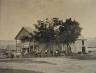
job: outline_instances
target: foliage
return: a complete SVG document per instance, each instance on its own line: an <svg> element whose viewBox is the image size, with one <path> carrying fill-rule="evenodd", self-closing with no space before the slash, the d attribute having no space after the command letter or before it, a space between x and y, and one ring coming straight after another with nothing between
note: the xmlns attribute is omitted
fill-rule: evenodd
<svg viewBox="0 0 96 73"><path fill-rule="evenodd" d="M37 39L41 42L47 42L47 43L55 41L58 33L57 29L56 31L57 26L61 24L61 21L57 18L52 18L50 21L48 18L44 21L42 21L40 20L36 22L38 23L34 25L35 27L38 31L35 31L35 35L36 33L35 38L36 39Z"/></svg>
<svg viewBox="0 0 96 73"><path fill-rule="evenodd" d="M67 51L69 47L70 48L71 48L70 45L76 41L76 39L81 35L80 31L81 33L82 28L80 27L78 22L74 20L73 22L71 18L68 19L66 19L66 21L59 27L60 33L59 31L59 36L60 42L66 45L67 45Z"/></svg>
<svg viewBox="0 0 96 73"><path fill-rule="evenodd" d="M71 18L67 19L66 20L65 22L61 20L58 18L52 18L50 21L47 17L47 19L43 21L40 20L36 22L38 23L34 25L35 27L38 31L34 31L36 35L35 34L35 39L39 41L39 42L48 43L52 43L58 41L60 43L64 43L62 44L67 45L67 48L71 48L70 45L75 42L79 35L80 37L81 33L80 33L82 29L79 25L80 25L77 21L73 20L73 22Z"/></svg>

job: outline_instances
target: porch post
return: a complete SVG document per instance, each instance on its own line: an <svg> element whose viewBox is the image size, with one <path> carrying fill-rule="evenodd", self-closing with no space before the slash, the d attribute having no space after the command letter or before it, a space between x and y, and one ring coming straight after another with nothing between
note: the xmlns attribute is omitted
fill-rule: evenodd
<svg viewBox="0 0 96 73"><path fill-rule="evenodd" d="M64 46L62 42L62 51L64 51Z"/></svg>
<svg viewBox="0 0 96 73"><path fill-rule="evenodd" d="M16 40L16 57L17 55L17 38Z"/></svg>
<svg viewBox="0 0 96 73"><path fill-rule="evenodd" d="M30 53L30 43L31 41L29 37L29 39L29 55Z"/></svg>
<svg viewBox="0 0 96 73"><path fill-rule="evenodd" d="M35 44L34 39L34 35L33 38L33 52L34 50L34 42Z"/></svg>
<svg viewBox="0 0 96 73"><path fill-rule="evenodd" d="M74 44L75 54L76 52L76 48L75 43L73 43Z"/></svg>

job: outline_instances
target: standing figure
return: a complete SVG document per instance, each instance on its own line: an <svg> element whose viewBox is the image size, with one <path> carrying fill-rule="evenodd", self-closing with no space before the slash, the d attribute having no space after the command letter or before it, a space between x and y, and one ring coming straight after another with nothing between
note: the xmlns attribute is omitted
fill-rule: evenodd
<svg viewBox="0 0 96 73"><path fill-rule="evenodd" d="M58 50L56 50L56 56L58 56Z"/></svg>
<svg viewBox="0 0 96 73"><path fill-rule="evenodd" d="M12 54L11 52L11 58L13 61L14 56L13 52Z"/></svg>

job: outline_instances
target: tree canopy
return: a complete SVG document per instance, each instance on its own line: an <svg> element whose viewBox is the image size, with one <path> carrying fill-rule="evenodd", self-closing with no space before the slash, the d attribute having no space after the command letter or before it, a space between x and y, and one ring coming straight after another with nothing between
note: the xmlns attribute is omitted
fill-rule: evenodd
<svg viewBox="0 0 96 73"><path fill-rule="evenodd" d="M59 37L60 43L62 43L67 46L67 50L71 51L70 48L72 47L70 47L72 43L74 43L79 36L81 35L81 32L82 28L78 25L80 25L77 21L73 20L73 22L71 18L67 19L66 19L65 23L64 21L63 23L59 28L60 32L59 30Z"/></svg>
<svg viewBox="0 0 96 73"><path fill-rule="evenodd" d="M36 39L37 41L37 39L42 42L48 42L46 43L53 41L55 41L58 33L57 34L57 29L56 29L58 25L62 24L61 23L61 22L62 21L57 18L52 18L50 21L47 17L47 19L43 21L40 20L36 22L38 23L34 25L35 27L38 31L35 31L36 36L35 34Z"/></svg>
<svg viewBox="0 0 96 73"><path fill-rule="evenodd" d="M78 25L80 25L77 21L73 20L73 22L71 18L68 19L67 18L65 22L63 22L63 23L59 28L60 32L59 33L59 38L61 41L61 42L66 44L70 43L74 43L74 40L75 42L77 38L81 35L81 32L82 28Z"/></svg>
<svg viewBox="0 0 96 73"><path fill-rule="evenodd" d="M66 46L70 48L70 45L75 42L77 38L81 35L81 32L82 28L81 28L79 23L77 21L70 19L72 18L66 19L66 21L65 22L61 20L58 18L52 18L50 21L48 18L43 21L40 20L36 22L38 23L34 25L35 27L38 31L35 31L35 35L36 33L35 37L36 41L38 38L39 42L41 42L50 43L51 41L51 43L55 41L59 41L57 42L62 43L65 45L68 45Z"/></svg>

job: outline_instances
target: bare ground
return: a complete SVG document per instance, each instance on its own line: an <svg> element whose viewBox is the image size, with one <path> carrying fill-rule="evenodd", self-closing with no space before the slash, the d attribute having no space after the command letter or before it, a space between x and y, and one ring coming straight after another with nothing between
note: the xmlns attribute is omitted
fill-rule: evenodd
<svg viewBox="0 0 96 73"><path fill-rule="evenodd" d="M10 69L0 69L0 73L43 73L41 72L35 71L23 70Z"/></svg>
<svg viewBox="0 0 96 73"><path fill-rule="evenodd" d="M4 69L8 69L7 72L8 70L11 71L12 69L16 71L21 70L20 72L23 73L27 73L28 70L29 72L30 73L96 73L96 60L82 60L76 59L64 58L60 58L56 57L58 58L51 57L53 58L49 57L51 58L35 58L25 59L27 58L19 59L10 60L12 59L2 60L0 60L0 68L3 69L4 72L0 72L3 73L5 72L6 73Z"/></svg>

